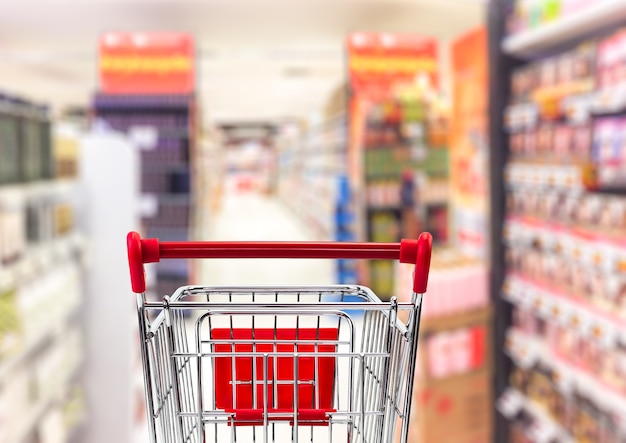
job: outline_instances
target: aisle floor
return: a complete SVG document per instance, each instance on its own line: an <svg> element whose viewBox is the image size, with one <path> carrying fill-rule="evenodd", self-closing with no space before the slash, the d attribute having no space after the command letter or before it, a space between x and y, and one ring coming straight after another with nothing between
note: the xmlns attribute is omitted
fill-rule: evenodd
<svg viewBox="0 0 626 443"><path fill-rule="evenodd" d="M276 197L268 196L253 192L241 193L232 190L223 196L223 205L221 209L208 224L204 238L211 241L317 241L293 212ZM235 286L327 285L334 284L334 262L329 260L285 259L231 260L206 260L201 263L201 284ZM219 431L216 426L214 433L216 441L229 440L233 438L243 442L265 441L261 427L224 428ZM342 441L342 430L325 427L302 427L298 432L301 441L315 441L319 443L330 441ZM272 442L291 442L293 437L291 426L279 424L275 427L271 425L270 438ZM341 383L342 396L346 396L348 387L345 383ZM211 396L211 387L207 386L204 395ZM194 331L194 327L189 324L188 332ZM207 434L213 435L211 426ZM265 319L259 316L259 322Z"/></svg>
<svg viewBox="0 0 626 443"><path fill-rule="evenodd" d="M221 210L215 214L207 227L205 239L215 241L309 241L316 240L293 212L289 209L276 197L268 196L253 192L241 193L232 190L223 196L223 204ZM333 262L329 260L286 259L232 260L207 260L202 262L200 272L201 284L216 285L325 285L334 283Z"/></svg>

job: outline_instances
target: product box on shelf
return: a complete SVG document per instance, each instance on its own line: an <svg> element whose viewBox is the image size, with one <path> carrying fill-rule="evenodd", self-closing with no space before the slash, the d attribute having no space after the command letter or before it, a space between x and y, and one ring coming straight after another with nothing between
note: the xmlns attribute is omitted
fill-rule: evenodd
<svg viewBox="0 0 626 443"><path fill-rule="evenodd" d="M6 99L0 96L0 157L3 161L0 161L0 184L15 183L20 180L20 167L19 134L18 117L12 110L11 103Z"/></svg>
<svg viewBox="0 0 626 443"><path fill-rule="evenodd" d="M419 358L420 364L419 379L424 383L440 381L452 377L483 371L490 371L492 366L491 355L492 355L491 330L492 314L490 309L486 308L480 310L438 319L425 320L420 330L422 343L419 349Z"/></svg>
<svg viewBox="0 0 626 443"><path fill-rule="evenodd" d="M54 167L52 157L50 118L47 107L40 105L15 97L0 95L0 159L0 185L10 183L48 179L52 177Z"/></svg>
<svg viewBox="0 0 626 443"><path fill-rule="evenodd" d="M461 252L455 249L436 248L433 254L429 279L429 285L422 311L423 324L427 324L430 320L437 321L443 321L449 317L457 315L463 316L469 313L481 311L488 307L490 303L489 292L489 275L487 265L479 260L464 256ZM400 301L407 301L411 299L412 267L404 264L397 264L395 268L395 293Z"/></svg>
<svg viewBox="0 0 626 443"><path fill-rule="evenodd" d="M413 406L411 412L411 425L408 441L413 442L481 443L491 440L493 415L492 398L492 383L490 371L481 371L450 378L436 383L417 381L414 393Z"/></svg>
<svg viewBox="0 0 626 443"><path fill-rule="evenodd" d="M6 289L0 287L0 364L4 356L9 355L13 352L21 345L22 325L20 320L17 294L14 289Z"/></svg>

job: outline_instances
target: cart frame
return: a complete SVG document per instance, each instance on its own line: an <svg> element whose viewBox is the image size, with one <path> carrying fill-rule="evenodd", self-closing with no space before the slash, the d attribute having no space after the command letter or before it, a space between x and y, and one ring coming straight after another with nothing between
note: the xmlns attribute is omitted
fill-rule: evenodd
<svg viewBox="0 0 626 443"><path fill-rule="evenodd" d="M338 433L349 442L388 443L397 440L407 443L410 421L422 297L426 291L433 238L425 232L416 240L403 240L399 243L271 242L160 242L156 239L141 239L138 233L132 232L126 237L132 289L136 294L147 414L151 443L204 443L213 435L216 443L230 435L230 441L237 441L237 433L252 432L251 440L265 442L276 441L276 426L290 426L292 443L304 438L301 429L310 429L310 442L327 428L330 442ZM392 259L415 264L412 298L410 302L382 301L368 288L356 285L256 287L222 287L184 286L159 302L147 302L144 264L171 258L313 258ZM186 329L185 313L191 312L195 321L192 341ZM355 311L364 317L360 334L353 318ZM283 318L291 323L285 328ZM207 384L213 384L209 394Z"/></svg>

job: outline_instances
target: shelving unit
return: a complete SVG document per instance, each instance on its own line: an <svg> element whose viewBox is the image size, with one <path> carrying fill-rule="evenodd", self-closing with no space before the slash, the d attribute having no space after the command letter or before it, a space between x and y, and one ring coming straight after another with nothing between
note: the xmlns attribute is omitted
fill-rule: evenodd
<svg viewBox="0 0 626 443"><path fill-rule="evenodd" d="M362 164L362 182L357 191L362 208L359 220L365 241L386 242L398 241L402 237L416 237L415 228L431 232L436 243L445 243L448 238L448 182L449 163L446 128L437 127L430 102L424 96L401 100L393 98L365 103L364 121L356 124L362 126L362 141L357 148ZM379 261L370 263L367 271L369 284L377 294L390 298L394 288L388 283L393 280L394 268L391 262Z"/></svg>
<svg viewBox="0 0 626 443"><path fill-rule="evenodd" d="M178 241L191 240L193 233L195 199L192 169L197 155L197 110L195 97L191 94L171 95L133 95L97 94L93 101L94 116L113 130L125 133L140 151L141 162L142 224L146 237L156 237L163 240ZM173 267L169 263L156 265L156 284L152 289L157 296L171 293L177 288L192 281L192 270L188 262L179 262Z"/></svg>
<svg viewBox="0 0 626 443"><path fill-rule="evenodd" d="M65 408L70 400L80 400L82 390L80 378L83 359L82 326L78 321L83 308L83 255L86 245L85 238L74 226L76 197L78 189L75 178L66 173L64 180L52 180L55 162L50 125L45 108L22 100L3 97L0 116L5 126L0 125L0 137L6 142L1 147L10 162L10 152L26 153L19 161L18 174L13 170L0 174L0 442L15 443L31 441L34 437L42 441L67 441L72 430L72 416L79 411L67 412ZM47 422L55 428L44 431ZM70 396L68 392L77 392L79 397Z"/></svg>
<svg viewBox="0 0 626 443"><path fill-rule="evenodd" d="M621 138L621 129L611 120L624 113L623 98L614 76L604 76L614 65L625 64L621 54L607 61L607 48L614 43L618 25L626 23L626 3L619 1L603 0L590 2L552 22L506 37L506 1L489 3L490 53L491 225L492 299L498 315L495 320L496 369L495 392L498 402L495 441L516 441L513 432L526 432L531 441L597 441L601 434L619 441L625 437L620 423L626 410L626 392L612 381L622 377L613 373L612 358L619 359L626 335L621 307L617 305L623 283L622 268L626 253L618 223L620 211L626 206L625 189L618 179L608 194L607 178L619 177L620 166L602 159L610 154L601 150L607 136L609 148L613 138Z"/></svg>
<svg viewBox="0 0 626 443"><path fill-rule="evenodd" d="M320 239L338 241L356 241L357 236L355 230L356 218L353 194L347 173L348 156L347 151L347 123L345 114L340 114L305 130L304 134L279 138L279 194L282 200ZM338 260L336 264L336 283L341 284L355 284L358 280L355 260Z"/></svg>
<svg viewBox="0 0 626 443"><path fill-rule="evenodd" d="M553 22L542 25L536 28L521 32L504 38L501 44L502 52L513 57L525 59L531 59L551 52L560 47L567 46L576 41L623 23L626 19L626 4L620 0L595 0L577 11L558 19Z"/></svg>
<svg viewBox="0 0 626 443"><path fill-rule="evenodd" d="M338 199L339 180L346 172L346 128L345 118L328 121L304 130L303 134L280 141L279 168L280 179L279 194L284 202L313 230L320 239L330 240L336 238L335 225L335 211Z"/></svg>
<svg viewBox="0 0 626 443"><path fill-rule="evenodd" d="M75 159L70 155L63 158L63 171L56 171L60 162L53 144L51 121L46 106L29 102L20 98L2 95L0 99L0 266L0 442L15 443L37 441L69 442L69 435L73 430L74 414L84 415L84 406L72 411L65 408L72 402L82 403L81 381L83 356L83 330L79 321L83 308L83 260L86 241L75 225L74 214L78 188L75 175Z"/></svg>

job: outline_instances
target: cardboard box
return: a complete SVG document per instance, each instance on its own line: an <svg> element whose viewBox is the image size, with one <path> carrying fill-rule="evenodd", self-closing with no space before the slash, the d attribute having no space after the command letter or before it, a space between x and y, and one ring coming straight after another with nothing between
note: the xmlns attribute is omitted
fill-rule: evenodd
<svg viewBox="0 0 626 443"><path fill-rule="evenodd" d="M410 418L411 422L408 441L412 443L485 443L491 441L491 434L493 418L493 407L492 380L490 371L475 373L454 377L436 383L420 383L416 389Z"/></svg>
<svg viewBox="0 0 626 443"><path fill-rule="evenodd" d="M418 348L418 363L412 408L410 420L411 422L408 443L485 443L491 441L493 413L492 372L492 308L485 308L443 317L428 319L422 323Z"/></svg>
<svg viewBox="0 0 626 443"><path fill-rule="evenodd" d="M452 377L490 370L493 366L492 361L492 311L489 307L460 314L422 321L418 346L418 365L416 372L418 379L417 384L436 382Z"/></svg>

